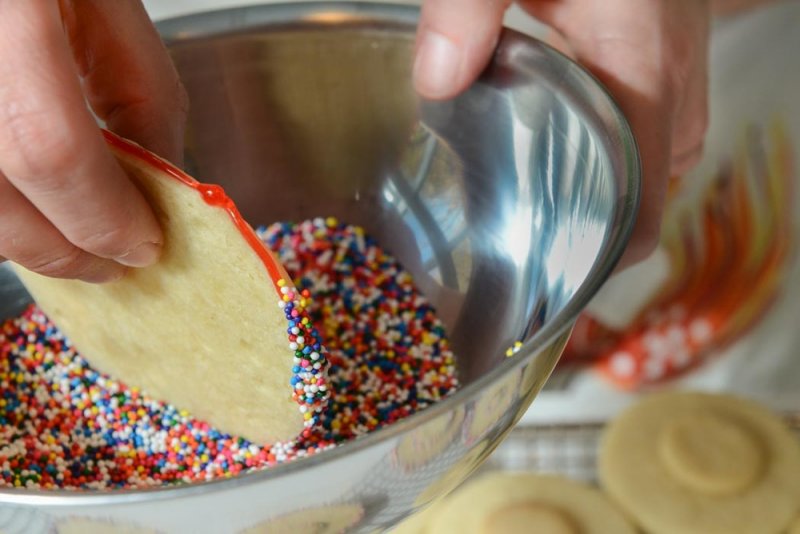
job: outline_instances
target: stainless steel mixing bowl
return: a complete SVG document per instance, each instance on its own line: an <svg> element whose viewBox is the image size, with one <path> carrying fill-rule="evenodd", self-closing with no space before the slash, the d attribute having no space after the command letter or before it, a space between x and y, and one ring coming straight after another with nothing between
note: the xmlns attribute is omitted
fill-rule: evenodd
<svg viewBox="0 0 800 534"><path fill-rule="evenodd" d="M262 6L215 12L166 21L159 25L191 98L186 165L199 180L222 184L252 224L330 215L364 226L411 271L444 320L457 357L463 388L445 401L392 426L323 454L265 471L210 483L140 491L88 492L1 490L0 527L5 533L74 532L114 532L114 524L149 532L330 532L342 526L362 532L384 529L459 482L491 452L530 404L555 365L576 316L612 270L628 239L638 203L639 167L634 141L624 118L604 90L584 70L541 43L510 31L504 34L490 68L467 93L449 102L419 102L410 81L416 9L385 5L323 3ZM7 268L0 269L0 318L15 314L30 301ZM505 358L505 349L520 339L524 345L514 358Z"/></svg>

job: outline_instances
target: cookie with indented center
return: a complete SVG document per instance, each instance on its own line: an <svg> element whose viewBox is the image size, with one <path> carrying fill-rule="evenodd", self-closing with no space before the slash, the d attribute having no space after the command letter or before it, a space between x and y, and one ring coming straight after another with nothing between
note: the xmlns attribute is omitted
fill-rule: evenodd
<svg viewBox="0 0 800 534"><path fill-rule="evenodd" d="M354 503L331 505L294 512L264 522L241 532L241 534L338 534L347 532L363 518L364 510L362 506Z"/></svg>
<svg viewBox="0 0 800 534"><path fill-rule="evenodd" d="M651 395L623 413L611 423L602 440L599 458L599 474L604 488L646 531L654 533L711 534L717 533L766 534L783 532L796 513L800 500L800 444L780 418L755 402L727 395L689 392L670 392Z"/></svg>
<svg viewBox="0 0 800 534"><path fill-rule="evenodd" d="M36 301L94 367L158 399L171 403L221 430L261 444L291 440L315 423L327 403L326 358L320 339L307 314L308 296L299 294L283 268L239 214L235 206L218 186L201 184L139 146L106 132L106 139L118 161L139 186L156 213L166 238L159 263L143 269L131 269L122 280L102 285L43 277L17 266L16 271Z"/></svg>
<svg viewBox="0 0 800 534"><path fill-rule="evenodd" d="M427 513L428 522L420 532L443 534L526 534L530 533L553 534L635 534L633 527L623 514L598 490L583 483L558 476L526 473L498 473L485 475L469 482L450 496L434 504L431 511Z"/></svg>
<svg viewBox="0 0 800 534"><path fill-rule="evenodd" d="M788 529L787 534L800 534L800 516L798 516L791 524Z"/></svg>

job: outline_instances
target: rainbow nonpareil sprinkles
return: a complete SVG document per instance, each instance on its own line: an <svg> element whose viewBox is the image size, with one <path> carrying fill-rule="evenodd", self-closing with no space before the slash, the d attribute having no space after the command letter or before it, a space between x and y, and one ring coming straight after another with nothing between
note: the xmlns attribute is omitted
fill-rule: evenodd
<svg viewBox="0 0 800 534"><path fill-rule="evenodd" d="M38 309L32 306L23 316L0 324L0 487L95 489L142 487L209 480L269 466L316 453L391 423L448 396L457 386L454 363L442 325L426 299L414 288L410 275L359 228L343 225L332 219L317 219L297 224L278 224L259 232L265 241L279 256L307 304L309 318L326 343L328 366L327 388L331 393L327 410L293 442L261 446L219 432L177 408L151 399L140 391L93 371ZM310 352L296 356L296 377L289 377L297 395L318 397L319 387L299 377L314 362Z"/></svg>

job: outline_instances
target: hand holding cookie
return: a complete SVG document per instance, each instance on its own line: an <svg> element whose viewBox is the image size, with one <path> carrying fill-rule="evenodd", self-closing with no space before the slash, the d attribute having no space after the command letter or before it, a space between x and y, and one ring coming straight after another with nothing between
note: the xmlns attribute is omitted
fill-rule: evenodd
<svg viewBox="0 0 800 534"><path fill-rule="evenodd" d="M44 276L20 267L16 271L38 304L97 369L143 389L156 398L178 405L227 433L239 435L259 444L290 441L314 424L327 403L326 359L320 338L307 313L309 295L298 292L283 267L239 214L233 203L218 186L200 184L170 164L131 142L107 133L111 151L155 211L164 233L163 254L158 264L129 272L123 279L106 284L93 284Z"/></svg>
<svg viewBox="0 0 800 534"><path fill-rule="evenodd" d="M142 4L137 0L120 2L36 0L0 3L0 155L0 261L8 259L47 276L103 282L119 279L129 267L144 267L158 260L164 235L145 199L107 148L93 114L103 120L108 128L173 161L180 161L187 99L171 61Z"/></svg>

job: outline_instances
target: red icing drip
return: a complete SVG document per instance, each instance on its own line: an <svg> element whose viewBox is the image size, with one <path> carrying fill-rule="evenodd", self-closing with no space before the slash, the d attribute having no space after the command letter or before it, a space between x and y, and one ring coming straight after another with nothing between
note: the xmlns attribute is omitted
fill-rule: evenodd
<svg viewBox="0 0 800 534"><path fill-rule="evenodd" d="M289 284L291 280L283 267L257 236L250 225L244 220L232 200L225 193L221 186L212 184L202 184L175 166L138 145L111 132L103 129L102 132L108 144L126 154L143 161L149 165L198 192L207 204L226 210L235 225L252 249L259 257L266 269L273 283L275 289L280 295L280 290L277 284L280 279L284 279Z"/></svg>

